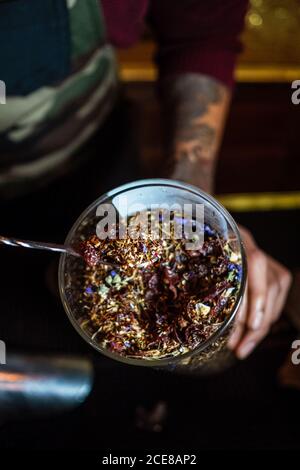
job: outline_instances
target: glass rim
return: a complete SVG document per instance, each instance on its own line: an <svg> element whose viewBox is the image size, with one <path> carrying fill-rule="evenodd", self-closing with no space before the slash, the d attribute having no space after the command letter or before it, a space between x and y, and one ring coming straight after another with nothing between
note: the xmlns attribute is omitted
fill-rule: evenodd
<svg viewBox="0 0 300 470"><path fill-rule="evenodd" d="M201 343L194 349L185 353L161 359L133 358L120 355L103 348L84 331L74 316L72 309L69 304L67 299L64 280L65 270L66 253L62 253L60 257L58 273L58 281L60 297L65 311L71 323L75 329L88 344L105 356L118 361L129 365L133 365L153 367L161 367L178 363L184 360L192 358L205 350L224 334L231 324L235 317L242 301L246 286L247 270L247 263L244 245L237 225L230 213L214 198L200 189L192 185L175 180L156 178L144 179L125 184L105 193L90 204L80 215L74 223L68 233L65 242L68 245L76 232L78 228L95 207L113 197L132 189L142 188L148 186L167 186L188 191L208 202L222 215L232 228L237 238L242 261L242 274L240 286L236 301L229 316L222 324L215 333Z"/></svg>

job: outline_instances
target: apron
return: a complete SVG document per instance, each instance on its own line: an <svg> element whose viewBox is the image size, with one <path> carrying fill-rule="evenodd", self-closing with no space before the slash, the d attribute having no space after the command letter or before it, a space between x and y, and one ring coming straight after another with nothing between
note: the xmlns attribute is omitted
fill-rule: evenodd
<svg viewBox="0 0 300 470"><path fill-rule="evenodd" d="M6 89L6 104L0 104L0 186L37 179L63 165L98 129L112 108L115 99L117 87L117 68L113 49L106 41L104 20L99 0L0 0L0 80Z"/></svg>

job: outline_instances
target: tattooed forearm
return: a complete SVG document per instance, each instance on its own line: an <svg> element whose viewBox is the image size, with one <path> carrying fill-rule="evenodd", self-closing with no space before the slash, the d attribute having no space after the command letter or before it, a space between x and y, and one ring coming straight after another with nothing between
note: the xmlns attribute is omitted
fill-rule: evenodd
<svg viewBox="0 0 300 470"><path fill-rule="evenodd" d="M230 98L230 93L225 87L215 80L209 77L197 74L186 74L165 81L163 88L163 94L167 127L167 152L169 156L168 175L175 179L182 180L196 185L209 192L212 192L217 151L219 147L225 118Z"/></svg>

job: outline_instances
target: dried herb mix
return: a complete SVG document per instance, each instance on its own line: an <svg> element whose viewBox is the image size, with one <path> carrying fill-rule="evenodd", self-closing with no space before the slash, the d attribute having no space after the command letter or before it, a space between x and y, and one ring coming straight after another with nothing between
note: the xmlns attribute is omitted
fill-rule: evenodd
<svg viewBox="0 0 300 470"><path fill-rule="evenodd" d="M89 237L81 248L87 255L85 260L90 261L86 266L81 281L81 295L80 300L86 313L80 320L81 327L87 331L100 346L120 355L133 358L150 359L160 359L180 355L192 350L218 330L224 321L230 314L235 303L240 286L241 276L241 255L233 251L228 240L226 240L205 224L204 243L200 250L191 251L186 249L184 238L178 240L173 237L174 232L171 219L169 239L154 239L146 232L143 238L108 239L102 241L96 236ZM111 269L102 265L97 265L97 257L119 264L118 268ZM159 223L161 234L164 229L164 220L160 219Z"/></svg>

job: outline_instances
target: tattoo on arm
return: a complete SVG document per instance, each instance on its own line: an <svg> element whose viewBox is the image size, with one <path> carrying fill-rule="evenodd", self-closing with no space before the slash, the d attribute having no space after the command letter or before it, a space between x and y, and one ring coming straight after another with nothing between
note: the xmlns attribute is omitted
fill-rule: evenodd
<svg viewBox="0 0 300 470"><path fill-rule="evenodd" d="M167 134L167 151L172 167L167 169L168 174L175 179L179 179L196 185L207 191L212 191L216 154L220 143L224 121L229 102L230 94L225 87L212 78L198 74L185 74L166 80L163 86L163 96L165 107L165 118Z"/></svg>

